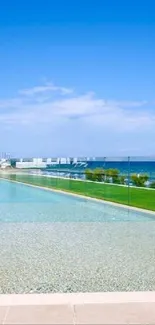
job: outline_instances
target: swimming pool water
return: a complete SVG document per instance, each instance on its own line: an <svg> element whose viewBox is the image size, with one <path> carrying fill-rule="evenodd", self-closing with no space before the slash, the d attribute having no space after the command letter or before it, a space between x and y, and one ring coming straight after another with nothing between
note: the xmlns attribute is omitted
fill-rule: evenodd
<svg viewBox="0 0 155 325"><path fill-rule="evenodd" d="M130 210L117 206L64 194L32 187L3 180L0 180L0 293L56 292L99 291L155 290L155 215L135 210Z"/></svg>

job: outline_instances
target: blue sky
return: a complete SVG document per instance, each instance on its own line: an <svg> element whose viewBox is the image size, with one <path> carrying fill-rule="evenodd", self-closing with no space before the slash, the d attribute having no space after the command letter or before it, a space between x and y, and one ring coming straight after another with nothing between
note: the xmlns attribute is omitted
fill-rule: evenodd
<svg viewBox="0 0 155 325"><path fill-rule="evenodd" d="M17 156L103 156L155 155L155 10L155 1L88 0L79 1L63 0L40 0L23 1L17 0L4 0L0 6L0 125L1 151L6 151Z"/></svg>

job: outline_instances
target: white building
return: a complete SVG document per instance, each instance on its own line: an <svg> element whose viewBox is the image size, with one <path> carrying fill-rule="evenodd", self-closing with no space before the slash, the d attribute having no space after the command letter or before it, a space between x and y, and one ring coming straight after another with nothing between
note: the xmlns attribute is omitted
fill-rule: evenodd
<svg viewBox="0 0 155 325"><path fill-rule="evenodd" d="M11 166L10 161L6 159L1 159L0 162L0 168L3 169L7 168Z"/></svg>
<svg viewBox="0 0 155 325"><path fill-rule="evenodd" d="M70 164L71 162L76 163L84 161L87 161L87 158L84 158L82 161L81 158L59 157L56 158L24 158L18 159L20 160L16 162L16 168L22 168L20 169L29 168L45 168L50 165L61 165Z"/></svg>
<svg viewBox="0 0 155 325"><path fill-rule="evenodd" d="M22 168L20 169L24 168L22 169L27 168L45 168L47 165L47 158L46 161L42 161L46 159L40 158L33 158L27 159L23 158L18 162L16 162L16 168Z"/></svg>

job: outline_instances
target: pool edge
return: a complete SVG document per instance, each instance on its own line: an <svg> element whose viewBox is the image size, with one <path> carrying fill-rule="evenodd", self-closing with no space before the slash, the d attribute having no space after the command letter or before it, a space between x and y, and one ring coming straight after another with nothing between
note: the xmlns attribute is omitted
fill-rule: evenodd
<svg viewBox="0 0 155 325"><path fill-rule="evenodd" d="M24 294L0 295L0 324L81 324L148 324L155 324L155 292L103 292L99 293L68 293L63 294L59 293L49 294Z"/></svg>

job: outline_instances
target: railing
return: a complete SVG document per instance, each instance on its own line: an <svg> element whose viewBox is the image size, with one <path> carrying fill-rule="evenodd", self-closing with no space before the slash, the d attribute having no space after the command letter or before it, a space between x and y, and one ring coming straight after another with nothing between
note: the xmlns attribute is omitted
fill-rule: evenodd
<svg viewBox="0 0 155 325"><path fill-rule="evenodd" d="M94 160L84 161L81 158L79 162L75 163L65 164L60 164L48 166L47 168L37 170L29 170L23 175L19 174L23 171L13 173L6 177L15 180L29 183L40 186L52 188L75 193L117 203L136 207L155 211L155 158L145 157L139 157L113 158L106 157Z"/></svg>

